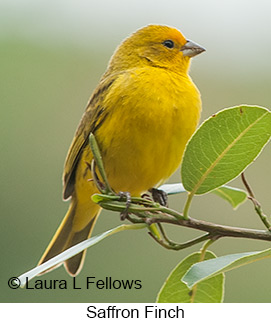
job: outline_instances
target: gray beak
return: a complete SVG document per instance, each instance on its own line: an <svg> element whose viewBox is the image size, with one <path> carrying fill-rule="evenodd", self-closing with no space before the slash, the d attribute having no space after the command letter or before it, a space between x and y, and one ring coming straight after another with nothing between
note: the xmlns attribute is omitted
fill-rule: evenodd
<svg viewBox="0 0 271 323"><path fill-rule="evenodd" d="M183 53L183 56L193 57L205 51L205 49L199 45L191 41L187 40L186 44L185 45L181 47L180 51L184 52Z"/></svg>

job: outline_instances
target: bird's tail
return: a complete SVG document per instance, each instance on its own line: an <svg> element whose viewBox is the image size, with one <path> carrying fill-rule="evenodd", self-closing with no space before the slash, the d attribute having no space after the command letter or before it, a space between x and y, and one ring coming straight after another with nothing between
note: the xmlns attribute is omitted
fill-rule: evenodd
<svg viewBox="0 0 271 323"><path fill-rule="evenodd" d="M45 251L38 264L39 265L45 262L69 248L86 239L90 237L92 231L98 216L100 212L100 207L92 202L93 204L91 208L87 207L87 208L78 207L75 199L72 199L71 203L66 215L63 220L56 232L50 243ZM86 249L80 253L65 261L64 265L68 273L72 276L76 276L80 271L83 265L84 260L86 253ZM43 274L54 269L60 265L58 265L51 268L41 273Z"/></svg>

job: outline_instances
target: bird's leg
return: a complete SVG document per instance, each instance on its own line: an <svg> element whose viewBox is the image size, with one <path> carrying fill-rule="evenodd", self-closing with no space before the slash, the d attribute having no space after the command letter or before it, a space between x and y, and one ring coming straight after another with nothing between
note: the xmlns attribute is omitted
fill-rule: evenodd
<svg viewBox="0 0 271 323"><path fill-rule="evenodd" d="M162 190L154 188L153 188L148 191L152 194L152 196L153 200L163 206L167 207L168 205L168 198L167 193Z"/></svg>
<svg viewBox="0 0 271 323"><path fill-rule="evenodd" d="M119 194L117 195L119 195L121 200L125 200L126 202L126 208L121 212L120 217L120 218L122 221L126 219L129 214L129 212L128 211L131 204L131 194L128 192L119 192Z"/></svg>

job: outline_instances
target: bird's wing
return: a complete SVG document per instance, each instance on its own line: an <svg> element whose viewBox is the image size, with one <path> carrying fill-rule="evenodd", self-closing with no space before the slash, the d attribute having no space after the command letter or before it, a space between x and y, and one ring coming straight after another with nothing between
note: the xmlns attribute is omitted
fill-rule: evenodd
<svg viewBox="0 0 271 323"><path fill-rule="evenodd" d="M93 93L87 105L87 107L78 127L67 155L64 167L63 178L63 196L65 200L72 195L74 189L75 173L78 161L79 161L83 148L86 146L90 133L94 133L96 129L100 126L107 114L105 107L103 105L104 99L110 88L118 76L114 75L106 78L102 81Z"/></svg>

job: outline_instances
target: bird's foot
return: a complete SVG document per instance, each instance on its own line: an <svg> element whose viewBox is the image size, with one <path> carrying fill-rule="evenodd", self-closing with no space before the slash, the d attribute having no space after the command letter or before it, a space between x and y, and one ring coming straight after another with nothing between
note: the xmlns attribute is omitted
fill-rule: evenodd
<svg viewBox="0 0 271 323"><path fill-rule="evenodd" d="M153 188L148 191L152 194L152 196L153 200L158 203L162 206L168 207L168 196L166 192L162 190L154 188Z"/></svg>

